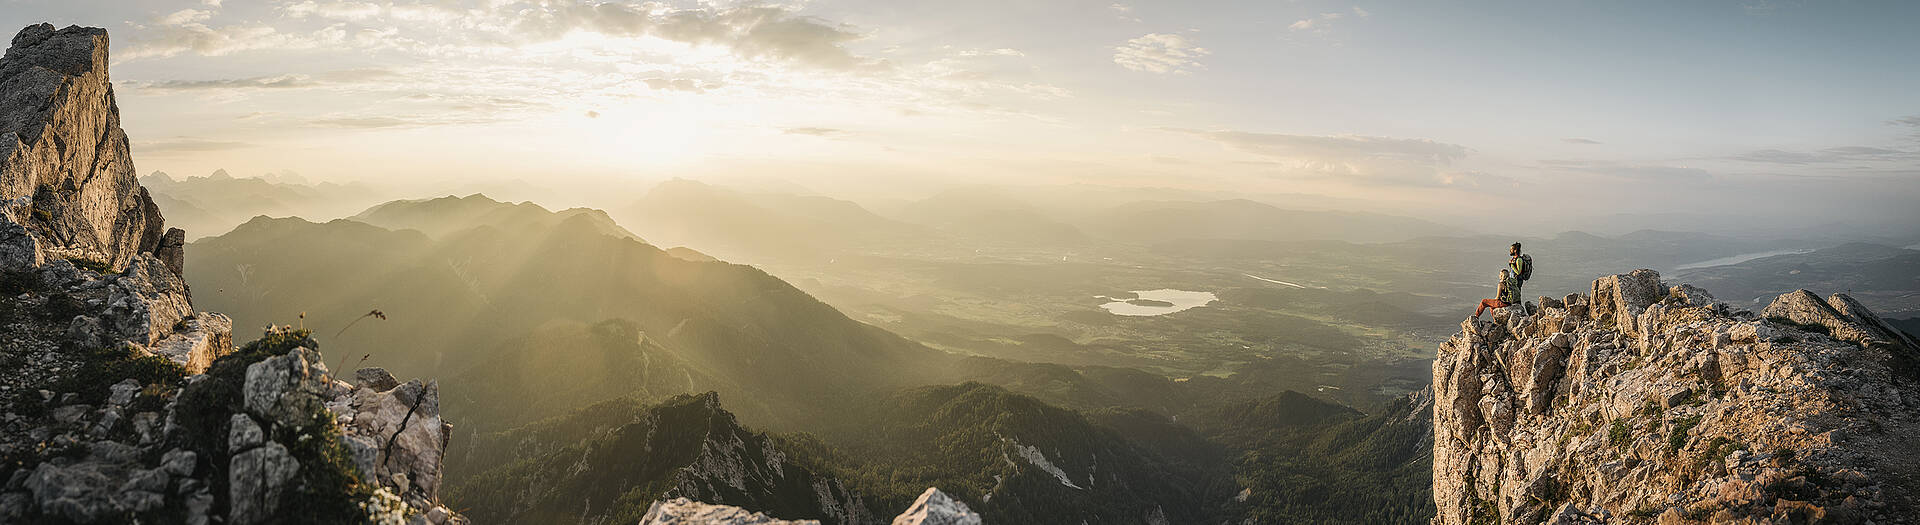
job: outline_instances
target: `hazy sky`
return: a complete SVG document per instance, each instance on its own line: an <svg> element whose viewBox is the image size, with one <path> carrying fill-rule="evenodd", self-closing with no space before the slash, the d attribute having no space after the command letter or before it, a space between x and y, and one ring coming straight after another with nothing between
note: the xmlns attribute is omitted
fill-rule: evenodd
<svg viewBox="0 0 1920 525"><path fill-rule="evenodd" d="M1471 220L1615 213L1783 213L1800 220L1920 220L1920 30L1920 2L1872 1L1122 2L852 0L786 3L452 0L345 2L311 0L0 0L0 23L13 28L40 21L108 27L112 35L116 88L139 168L188 175L224 167L240 176L292 169L314 179L412 180L518 178L536 181L643 180L677 176L730 176L785 180L829 192L967 182L1088 183L1324 196L1335 202Z"/></svg>

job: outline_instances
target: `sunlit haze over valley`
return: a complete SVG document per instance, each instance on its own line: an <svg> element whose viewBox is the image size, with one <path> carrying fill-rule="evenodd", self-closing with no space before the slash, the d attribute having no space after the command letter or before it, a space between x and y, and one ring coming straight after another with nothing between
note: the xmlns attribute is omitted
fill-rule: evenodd
<svg viewBox="0 0 1920 525"><path fill-rule="evenodd" d="M1468 2L1227 1L0 0L0 30L12 31L0 74L0 523L824 525L1135 524L1602 524L1909 523L1920 506L1920 260L1920 2L1775 0Z"/></svg>

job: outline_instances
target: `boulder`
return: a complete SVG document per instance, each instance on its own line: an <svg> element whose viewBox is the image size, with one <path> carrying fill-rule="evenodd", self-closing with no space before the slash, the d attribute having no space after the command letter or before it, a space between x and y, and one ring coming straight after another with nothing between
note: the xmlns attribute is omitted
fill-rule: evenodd
<svg viewBox="0 0 1920 525"><path fill-rule="evenodd" d="M362 387L371 389L375 391L385 391L393 389L400 384L394 376L384 368L376 367L357 369L353 383L354 387Z"/></svg>
<svg viewBox="0 0 1920 525"><path fill-rule="evenodd" d="M1920 341L1916 341L1911 335L1892 325L1845 293L1836 293L1828 297L1827 302L1836 312L1860 325L1863 331L1869 332L1880 338L1913 351L1920 351Z"/></svg>
<svg viewBox="0 0 1920 525"><path fill-rule="evenodd" d="M1639 269L1630 273L1602 277L1593 283L1591 313L1597 321L1614 323L1621 332L1632 333L1636 331L1635 320L1647 307L1657 302L1669 292L1661 285L1659 273L1650 269Z"/></svg>
<svg viewBox="0 0 1920 525"><path fill-rule="evenodd" d="M413 380L384 391L360 388L355 393L353 418L347 429L350 445L355 441L374 445L372 461L374 467L370 473L374 479L391 480L397 475L404 476L408 486L394 487L397 493L417 496L427 501L437 501L441 480L441 466L451 427L440 417L438 383ZM360 436L372 439L354 440L351 436Z"/></svg>
<svg viewBox="0 0 1920 525"><path fill-rule="evenodd" d="M229 469L229 523L245 525L271 522L274 515L279 509L284 497L292 488L294 478L298 475L300 466L285 447L277 443L268 443L263 446L232 456Z"/></svg>
<svg viewBox="0 0 1920 525"><path fill-rule="evenodd" d="M243 404L247 412L265 421L275 422L298 423L306 421L317 411L325 409L321 397L327 390L329 376L317 353L307 348L297 348L285 354L260 361L248 366L242 391Z"/></svg>
<svg viewBox="0 0 1920 525"><path fill-rule="evenodd" d="M108 399L109 404L117 406L125 406L132 402L136 395L141 391L143 387L140 382L131 378L129 378L116 383L108 388L110 392Z"/></svg>
<svg viewBox="0 0 1920 525"><path fill-rule="evenodd" d="M48 462L37 465L24 485L32 493L34 502L43 514L60 517L76 523L101 523L117 517L119 512L112 499L114 490L119 484L116 480L121 474L98 462L82 462L63 467Z"/></svg>
<svg viewBox="0 0 1920 525"><path fill-rule="evenodd" d="M149 347L150 352L167 358L185 367L190 374L204 372L214 359L233 352L232 321L224 314L200 312L178 322L175 332Z"/></svg>
<svg viewBox="0 0 1920 525"><path fill-rule="evenodd" d="M165 267L178 276L184 277L184 263L185 259L184 250L186 242L186 232L178 228L169 228L162 238L154 253L155 257L159 259Z"/></svg>
<svg viewBox="0 0 1920 525"><path fill-rule="evenodd" d="M121 274L108 285L107 307L102 317L111 337L149 347L171 335L176 324L193 315L185 281L161 266L158 260L147 254L142 254L132 260Z"/></svg>
<svg viewBox="0 0 1920 525"><path fill-rule="evenodd" d="M1670 288L1670 296L1682 305L1696 307L1712 307L1721 303L1712 295L1705 290L1690 284L1680 284Z"/></svg>
<svg viewBox="0 0 1920 525"><path fill-rule="evenodd" d="M1818 327L1837 339L1869 347L1893 344L1893 337L1880 327L1870 325L1833 307L1836 301L1854 312L1866 311L1849 297L1837 294L1835 302L1829 302L1806 290L1797 290L1779 296L1762 311L1763 316L1770 319L1786 321L1804 327Z"/></svg>
<svg viewBox="0 0 1920 525"><path fill-rule="evenodd" d="M263 430L252 418L245 414L233 414L230 420L228 436L228 449L230 453L236 454L260 445L265 441L265 434Z"/></svg>

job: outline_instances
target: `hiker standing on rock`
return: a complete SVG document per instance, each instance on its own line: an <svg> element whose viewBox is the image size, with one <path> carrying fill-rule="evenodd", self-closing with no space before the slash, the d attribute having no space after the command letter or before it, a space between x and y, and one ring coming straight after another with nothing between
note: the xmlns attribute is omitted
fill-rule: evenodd
<svg viewBox="0 0 1920 525"><path fill-rule="evenodd" d="M1482 300L1472 317L1477 318L1488 308L1501 308L1522 303L1521 292L1522 283L1530 278L1532 269L1530 256L1522 253L1522 245L1517 242L1510 245L1510 259L1507 267L1501 270L1496 298Z"/></svg>

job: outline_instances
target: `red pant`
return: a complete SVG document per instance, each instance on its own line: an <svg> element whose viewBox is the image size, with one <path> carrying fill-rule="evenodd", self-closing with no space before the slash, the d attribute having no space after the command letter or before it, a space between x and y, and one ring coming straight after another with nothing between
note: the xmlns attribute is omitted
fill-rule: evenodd
<svg viewBox="0 0 1920 525"><path fill-rule="evenodd" d="M1474 317L1478 317L1488 308L1503 308L1511 305L1498 299L1483 299L1476 310Z"/></svg>

